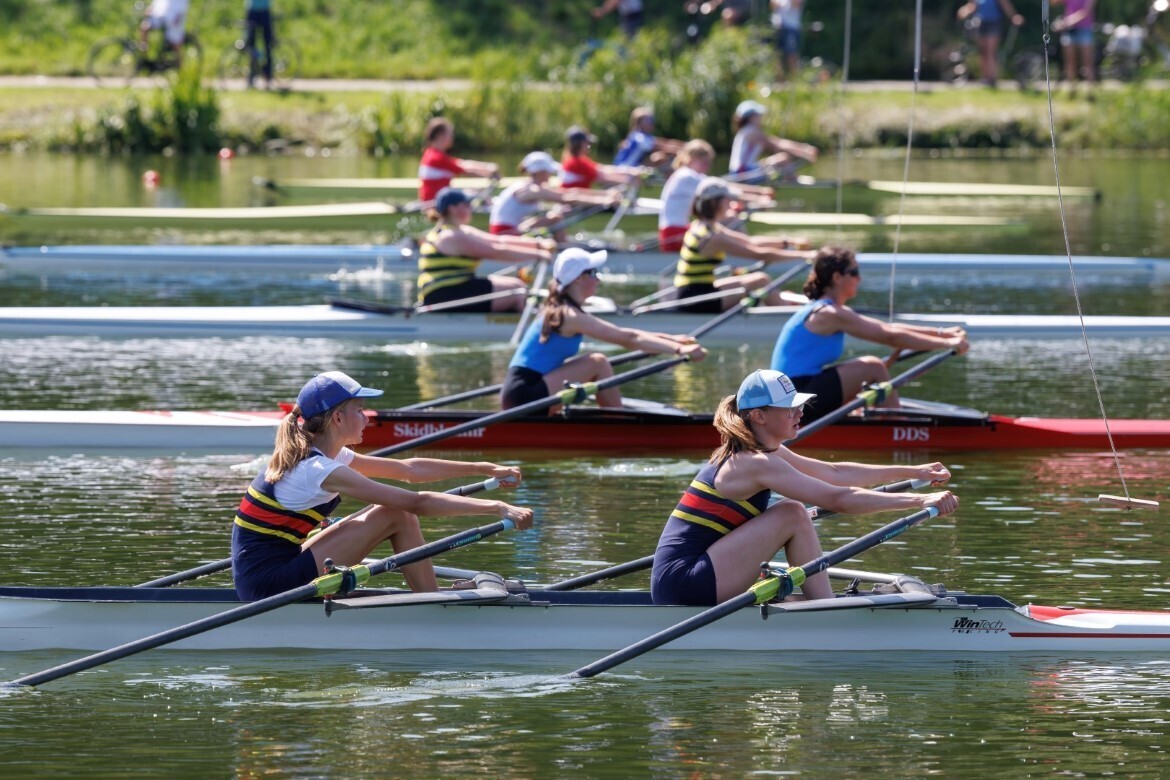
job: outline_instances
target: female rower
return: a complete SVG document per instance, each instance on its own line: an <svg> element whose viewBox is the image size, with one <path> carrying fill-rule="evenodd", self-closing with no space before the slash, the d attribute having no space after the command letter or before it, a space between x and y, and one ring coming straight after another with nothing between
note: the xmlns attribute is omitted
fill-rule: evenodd
<svg viewBox="0 0 1170 780"><path fill-rule="evenodd" d="M812 163L818 159L818 150L813 146L766 134L761 124L766 108L757 101L749 100L741 103L736 107L734 126L736 133L733 143L729 165L730 172L750 179L753 172L784 166L797 159ZM763 152L770 152L770 156L760 159Z"/></svg>
<svg viewBox="0 0 1170 780"><path fill-rule="evenodd" d="M566 188L590 188L595 183L606 185L626 185L636 180L644 173L648 174L652 170L641 168L599 164L593 161L588 154L591 145L596 142L596 137L583 128L575 125L566 130L566 140L561 163L561 185Z"/></svg>
<svg viewBox="0 0 1170 780"><path fill-rule="evenodd" d="M470 199L462 190L447 187L438 193L432 215L436 224L419 245L418 301L424 306L510 290L516 294L453 307L448 311L481 312L521 311L525 304L526 283L516 278L500 276L476 277L475 272L482 259L492 259L512 263L546 262L551 260L555 242L518 236L492 235L471 226L472 210Z"/></svg>
<svg viewBox="0 0 1170 780"><path fill-rule="evenodd" d="M527 155L520 164L521 171L529 175L529 179L510 185L493 200L488 230L494 235L518 235L536 228L554 225L564 218L567 212L565 208L538 215L542 203L557 203L566 206L586 206L617 205L620 201L620 193L615 191L595 191L579 189L564 189L550 185L550 179L560 171L560 167L547 152L537 151ZM564 240L564 236L554 233L554 240Z"/></svg>
<svg viewBox="0 0 1170 780"><path fill-rule="evenodd" d="M728 255L772 262L809 259L813 253L791 249L794 241L784 236L750 236L721 224L719 220L727 211L731 195L728 183L714 177L707 177L697 188L692 209L695 219L685 233L673 283L677 290L677 298L681 300L736 287L752 290L767 286L771 281L769 275L761 271L718 279L715 272ZM733 294L679 306L677 311L703 313L721 312L738 302ZM767 305L780 305L783 301L782 292L775 291L766 298Z"/></svg>
<svg viewBox="0 0 1170 780"><path fill-rule="evenodd" d="M362 399L381 395L383 391L365 388L342 372L318 374L301 389L295 406L279 427L271 463L252 482L236 511L232 539L232 567L236 590L243 601L260 599L304 585L320 575L326 558L345 566L356 564L387 540L398 553L424 544L418 516L492 515L513 520L521 530L532 527L533 511L502 502L428 492L415 492L375 482L372 477L420 483L482 474L513 486L520 481L520 469L485 462L467 463L421 458L395 460L356 454L350 447L360 443L368 422ZM415 592L438 590L432 563L421 561L401 568L408 584ZM370 503L364 508L332 523L328 517L344 497Z"/></svg>
<svg viewBox="0 0 1170 780"><path fill-rule="evenodd" d="M651 587L654 604L713 605L743 593L758 579L760 564L784 548L789 565L807 564L822 554L817 534L805 503L851 515L936 506L942 516L956 510L959 500L948 491L925 494L881 493L860 486L902 479L923 479L939 485L951 476L941 462L914 466L876 466L845 462L826 462L796 454L782 444L798 433L802 407L812 396L798 392L785 375L771 370L756 370L743 381L736 395L723 398L713 422L723 442L691 483L667 521L654 556ZM826 572L810 576L800 588L805 599L825 599L833 596ZM785 497L769 508L772 491Z"/></svg>
<svg viewBox="0 0 1170 780"><path fill-rule="evenodd" d="M430 120L425 131L425 139L426 145L418 168L419 188L418 197L421 202L432 202L440 190L448 186L456 175L467 174L489 178L499 177L499 169L498 164L452 157L448 152L454 143L454 127L450 120L441 117Z"/></svg>
<svg viewBox="0 0 1170 780"><path fill-rule="evenodd" d="M869 355L854 358L832 366L842 355L846 335L891 347L896 350L931 350L952 349L963 355L970 348L963 328L934 328L892 323L859 314L845 304L858 294L861 272L854 251L842 247L825 246L817 254L803 291L810 301L785 323L774 348L771 364L773 369L788 374L799 391L817 394L819 402L805 414L808 423L835 410L869 384L888 381L890 361ZM883 401L884 406L899 407L898 393L893 392Z"/></svg>
<svg viewBox="0 0 1170 780"><path fill-rule="evenodd" d="M673 157L681 152L684 146L683 141L658 137L654 135L655 116L652 107L638 107L631 112L629 133L619 146L614 161L615 166L636 166L645 165L658 168L670 162Z"/></svg>
<svg viewBox="0 0 1170 780"><path fill-rule="evenodd" d="M682 242L691 220L693 203L696 190L711 168L715 154L711 145L702 139L693 139L685 144L674 162L675 169L663 187L661 195L663 206L659 216L659 249L669 252L682 250ZM770 202L774 194L773 188L738 184L728 187L738 203L761 204Z"/></svg>
<svg viewBox="0 0 1170 780"><path fill-rule="evenodd" d="M693 338L619 327L598 318L582 309L583 304L598 288L597 270L606 262L605 250L591 253L579 248L569 248L560 253L555 262L548 296L537 319L530 325L509 365L509 370L501 391L501 407L507 409L547 397L566 382L592 382L613 376L613 369L605 355L596 353L576 357L584 336L653 354L670 353L689 356L694 361L702 360L707 353ZM623 404L618 388L610 388L597 393L597 403L604 407L619 407Z"/></svg>

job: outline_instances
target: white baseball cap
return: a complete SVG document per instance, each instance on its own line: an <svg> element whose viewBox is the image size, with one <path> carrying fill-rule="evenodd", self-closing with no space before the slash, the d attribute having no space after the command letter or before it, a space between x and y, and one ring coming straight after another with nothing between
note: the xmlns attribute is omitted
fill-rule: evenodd
<svg viewBox="0 0 1170 780"><path fill-rule="evenodd" d="M766 107L762 104L754 100L748 100L740 103L735 110L735 118L742 119L752 114L766 114Z"/></svg>
<svg viewBox="0 0 1170 780"><path fill-rule="evenodd" d="M702 179L696 190L695 199L699 201L713 200L720 198L727 198L731 197L731 192L726 182L719 178L713 176L709 176Z"/></svg>
<svg viewBox="0 0 1170 780"><path fill-rule="evenodd" d="M755 371L742 381L737 394L737 409L741 411L770 406L790 409L798 407L816 397L815 394L801 393L797 392L793 383L786 375L778 371L766 369Z"/></svg>
<svg viewBox="0 0 1170 780"><path fill-rule="evenodd" d="M520 165L521 169L529 173L546 172L555 174L560 172L561 168L547 152L539 151L535 151L528 154L522 161Z"/></svg>
<svg viewBox="0 0 1170 780"><path fill-rule="evenodd" d="M553 278L561 288L566 287L587 271L595 270L603 266L607 259L607 250L602 250L594 252L589 252L578 247L571 247L560 252L555 261L553 269Z"/></svg>

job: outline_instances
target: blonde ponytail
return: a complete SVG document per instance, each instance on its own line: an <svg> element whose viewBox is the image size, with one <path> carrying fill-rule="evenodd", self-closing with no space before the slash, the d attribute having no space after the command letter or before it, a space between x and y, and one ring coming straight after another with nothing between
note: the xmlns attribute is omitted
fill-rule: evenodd
<svg viewBox="0 0 1170 780"><path fill-rule="evenodd" d="M721 462L741 451L760 452L765 450L738 409L735 395L729 395L722 399L714 415L713 424L721 438L721 444L713 453L709 460L713 463Z"/></svg>
<svg viewBox="0 0 1170 780"><path fill-rule="evenodd" d="M303 424L297 424L302 410L295 404L290 412L282 421L277 430L273 454L265 473L265 479L273 483L277 482L300 462L310 455L316 438L331 425L333 412L352 402L353 399L314 417L305 420Z"/></svg>

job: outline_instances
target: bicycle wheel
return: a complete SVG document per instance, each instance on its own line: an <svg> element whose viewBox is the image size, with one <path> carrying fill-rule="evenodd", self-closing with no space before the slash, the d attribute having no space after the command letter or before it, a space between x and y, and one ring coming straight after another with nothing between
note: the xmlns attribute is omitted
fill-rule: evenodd
<svg viewBox="0 0 1170 780"><path fill-rule="evenodd" d="M282 91L290 89L294 79L298 78L300 74L301 58L300 53L295 44L287 43L277 43L274 48L272 72L273 77L271 86Z"/></svg>
<svg viewBox="0 0 1170 780"><path fill-rule="evenodd" d="M224 49L220 57L216 72L218 83L221 88L227 87L231 82L246 81L249 74L249 65L250 55L243 40L238 40L232 45Z"/></svg>
<svg viewBox="0 0 1170 780"><path fill-rule="evenodd" d="M138 69L138 54L135 44L127 39L117 38L101 39L91 47L87 60L86 72L99 83L129 82Z"/></svg>
<svg viewBox="0 0 1170 780"><path fill-rule="evenodd" d="M968 50L965 46L954 50L949 53L943 66L939 72L942 80L956 87L964 86L970 80L971 72L967 62Z"/></svg>
<svg viewBox="0 0 1170 780"><path fill-rule="evenodd" d="M1028 91L1044 79L1044 55L1037 52L1022 52L1013 56L1010 61L1011 71L1021 90Z"/></svg>

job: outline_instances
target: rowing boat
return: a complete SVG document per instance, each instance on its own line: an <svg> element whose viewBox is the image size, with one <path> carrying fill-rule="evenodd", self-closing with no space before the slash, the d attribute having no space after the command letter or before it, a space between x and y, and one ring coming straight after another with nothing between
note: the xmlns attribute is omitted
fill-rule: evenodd
<svg viewBox="0 0 1170 780"><path fill-rule="evenodd" d="M329 273L342 269L353 272L374 269L387 276L410 276L418 274L414 250L393 245L187 245L99 245L0 247L0 264L12 271L40 273L64 271L103 272L184 272L192 270ZM893 264L899 272L911 274L967 272L980 274L980 279L1004 283L1021 280L1032 283L1025 275L1043 275L1067 272L1069 262L1066 256L1032 255L861 253L858 258L865 268L886 274ZM1091 273L1126 284L1170 280L1170 260L1160 258L1077 256L1072 257L1077 274ZM678 258L677 253L610 250L606 270L612 274L653 275L673 267ZM483 261L484 270L498 270L504 263Z"/></svg>
<svg viewBox="0 0 1170 780"><path fill-rule="evenodd" d="M283 336L370 339L386 342L507 342L520 316L514 313L434 313L411 316L373 303L374 311L334 305L248 306L226 307L194 306L4 307L0 308L0 337L93 336L106 338ZM904 314L895 316L896 322L936 328L957 326L965 328L972 338L1024 340L1080 338L1082 319L1069 315L1028 315ZM762 306L747 311L704 338L704 343L721 344L764 343L774 341L784 323L800 306ZM709 320L709 315L658 311L637 315L618 311L607 299L595 299L591 311L621 327L634 327L672 333L687 333ZM1082 322L1092 338L1138 339L1170 337L1170 316L1086 316Z"/></svg>
<svg viewBox="0 0 1170 780"><path fill-rule="evenodd" d="M909 196L942 197L996 197L1019 198L1056 197L1057 190L1054 186L983 183L932 182L891 180L846 180L844 187L866 189L883 194L900 194L904 191ZM293 178L278 180L254 178L255 185L286 195L325 197L392 197L418 188L417 178L400 177L396 178ZM769 183L779 190L831 189L836 187L837 181L800 176ZM1093 188L1063 186L1059 193L1066 198L1100 198L1100 191ZM487 178L459 177L452 182L453 186L471 190L480 190L489 185ZM521 177L505 177L498 182L501 188L527 179Z"/></svg>
<svg viewBox="0 0 1170 780"><path fill-rule="evenodd" d="M363 651L418 651L459 648L475 651L607 651L617 649L699 613L696 607L654 606L647 591L556 591L481 572L463 589L448 589L427 595L392 589L361 589L346 597L333 599L328 610L316 601L295 604L167 645L168 649L214 651L296 649L337 652L339 636L360 637ZM744 609L667 645L665 649L688 651L801 651L1044 652L1049 653L1114 652L1165 653L1170 650L1170 613L1017 605L999 596L953 592L909 578L844 570L829 570L840 578L879 582L870 590L850 589L830 600L776 603ZM239 606L234 590L203 588L46 587L0 587L0 651L102 650Z"/></svg>
<svg viewBox="0 0 1170 780"><path fill-rule="evenodd" d="M1110 449L1101 419L1014 417L984 413L957 406L904 399L902 409L871 409L821 430L797 444L797 448L845 450L931 450ZM0 410L0 447L88 450L117 448L239 451L270 449L283 412ZM709 414L696 414L639 400L631 408L605 409L589 406L570 406L559 415L522 418L459 434L433 446L445 450L572 450L631 453L707 452L720 443ZM370 423L363 435L362 450L381 449L460 425L492 412L478 411L366 410ZM1170 448L1170 420L1110 420L1114 444L1120 448Z"/></svg>

